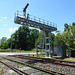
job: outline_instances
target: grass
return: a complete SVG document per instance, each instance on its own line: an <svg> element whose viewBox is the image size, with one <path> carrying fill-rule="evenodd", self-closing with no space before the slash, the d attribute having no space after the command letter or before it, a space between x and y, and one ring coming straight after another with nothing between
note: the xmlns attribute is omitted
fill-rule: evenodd
<svg viewBox="0 0 75 75"><path fill-rule="evenodd" d="M31 50L32 51L26 50L27 51L23 50L19 51L21 50L13 50L13 52L27 52L27 53L31 52L35 52L37 51L33 51Z"/></svg>
<svg viewBox="0 0 75 75"><path fill-rule="evenodd" d="M37 55L35 53L34 55L30 54L26 56L28 56L37 57ZM46 57L45 56L45 54L40 55L42 54L38 54L38 57Z"/></svg>
<svg viewBox="0 0 75 75"><path fill-rule="evenodd" d="M75 62L75 58L69 57L71 58L66 58L63 60L67 61L71 61Z"/></svg>
<svg viewBox="0 0 75 75"><path fill-rule="evenodd" d="M63 58L65 57L53 57L54 59L58 59L66 61L70 61L75 62L75 58L71 57L68 58L68 57Z"/></svg>
<svg viewBox="0 0 75 75"><path fill-rule="evenodd" d="M52 57L55 59L59 59L67 61L74 61L75 63L75 58L70 57L70 58L65 57L67 58L59 57ZM31 50L25 50L27 51L21 50L21 51L18 49L13 49L13 52L19 52L17 53L22 52L28 53L31 52L36 52L36 49L35 48L30 51ZM0 49L0 52L11 52L11 49ZM39 57L45 57L45 54L41 55L41 54L37 56ZM36 53L35 55L28 55L31 56L37 57ZM42 51L45 52L45 49ZM39 49L38 49L39 51L41 50Z"/></svg>
<svg viewBox="0 0 75 75"><path fill-rule="evenodd" d="M36 52L36 49L28 50L22 50L20 51L20 49L12 49L13 52L32 52ZM11 49L0 49L0 52L11 52Z"/></svg>
<svg viewBox="0 0 75 75"><path fill-rule="evenodd" d="M10 50L6 49L0 49L0 52L10 52Z"/></svg>
<svg viewBox="0 0 75 75"><path fill-rule="evenodd" d="M71 61L75 62L75 58L71 57L70 58L64 57L53 57L53 59L58 59L66 61ZM45 54L41 55L40 53L38 56L39 57L45 57ZM34 57L37 57L37 55L35 53ZM27 55L30 56L34 56L32 55Z"/></svg>
<svg viewBox="0 0 75 75"><path fill-rule="evenodd" d="M66 58L64 57L59 57L55 56L52 58L57 59L65 60L64 59Z"/></svg>
<svg viewBox="0 0 75 75"><path fill-rule="evenodd" d="M30 52L36 52L36 48L35 48L31 50L22 50L20 51L20 49L12 49L13 52L27 52L27 53ZM0 49L0 52L11 52L11 51L10 47L9 49ZM43 52L45 52L45 49L43 49ZM40 49L37 50L40 52Z"/></svg>

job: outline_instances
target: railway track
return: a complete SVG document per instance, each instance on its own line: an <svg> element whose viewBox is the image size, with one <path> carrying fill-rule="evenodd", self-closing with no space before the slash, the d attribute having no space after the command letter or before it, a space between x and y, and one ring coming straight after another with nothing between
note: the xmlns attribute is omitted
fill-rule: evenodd
<svg viewBox="0 0 75 75"><path fill-rule="evenodd" d="M27 73L16 68L4 62L0 61L0 63L1 63L8 67L20 75L31 75Z"/></svg>
<svg viewBox="0 0 75 75"><path fill-rule="evenodd" d="M34 69L36 69L43 72L53 75L68 75L60 72L58 72L54 71L43 68L42 68L35 66L25 63L11 59L5 57L1 57L3 58L13 62L15 62L20 64L25 65Z"/></svg>
<svg viewBox="0 0 75 75"><path fill-rule="evenodd" d="M75 62L72 62L59 60L47 58L42 58L36 57L32 57L20 55L15 56L17 55L12 55L12 57L21 58L22 59L26 59L38 62L46 63L50 63L58 65L66 66L75 68L75 64L74 66Z"/></svg>

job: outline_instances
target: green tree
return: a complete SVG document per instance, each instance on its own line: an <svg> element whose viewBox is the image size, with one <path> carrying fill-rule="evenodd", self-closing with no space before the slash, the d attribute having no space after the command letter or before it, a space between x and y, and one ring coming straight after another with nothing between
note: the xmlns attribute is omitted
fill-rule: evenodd
<svg viewBox="0 0 75 75"><path fill-rule="evenodd" d="M39 31L35 29L29 29L29 28L25 26L23 26L19 27L19 29L13 34L12 35L12 44L13 46L11 47L18 49L22 48L20 49L24 50L30 50L35 47L35 41L37 37L38 39L38 35Z"/></svg>
<svg viewBox="0 0 75 75"><path fill-rule="evenodd" d="M73 21L72 26L67 24L65 24L65 29L63 33L57 33L56 38L56 44L60 44L65 45L67 46L67 50L75 50L75 23Z"/></svg>
<svg viewBox="0 0 75 75"><path fill-rule="evenodd" d="M41 30L38 35L38 37L35 41L35 47L38 47L36 46L40 44L40 39L43 32ZM43 41L44 41L44 40L43 39Z"/></svg>
<svg viewBox="0 0 75 75"><path fill-rule="evenodd" d="M57 31L57 34L55 38L55 45L58 44L63 44L63 37L61 32L59 31Z"/></svg>
<svg viewBox="0 0 75 75"><path fill-rule="evenodd" d="M38 39L39 35L39 31L35 29L31 29L30 32L30 44L31 48L35 48L36 39Z"/></svg>
<svg viewBox="0 0 75 75"><path fill-rule="evenodd" d="M1 48L4 49L8 49L9 47L9 42L7 41L8 42L4 42Z"/></svg>
<svg viewBox="0 0 75 75"><path fill-rule="evenodd" d="M30 31L28 27L24 26L20 26L22 27L18 27L20 28L13 34L12 35L13 48L14 48L21 49L19 48L26 50L28 46L27 40L29 39L29 35Z"/></svg>
<svg viewBox="0 0 75 75"><path fill-rule="evenodd" d="M72 26L75 26L75 23L73 21Z"/></svg>
<svg viewBox="0 0 75 75"><path fill-rule="evenodd" d="M8 40L7 39L6 37L2 37L0 40L0 45L1 45Z"/></svg>
<svg viewBox="0 0 75 75"><path fill-rule="evenodd" d="M65 31L70 27L72 27L66 23L64 25L64 28L65 26L64 31Z"/></svg>
<svg viewBox="0 0 75 75"><path fill-rule="evenodd" d="M8 40L1 45L1 49L6 49L10 48L10 43L11 39L9 38Z"/></svg>

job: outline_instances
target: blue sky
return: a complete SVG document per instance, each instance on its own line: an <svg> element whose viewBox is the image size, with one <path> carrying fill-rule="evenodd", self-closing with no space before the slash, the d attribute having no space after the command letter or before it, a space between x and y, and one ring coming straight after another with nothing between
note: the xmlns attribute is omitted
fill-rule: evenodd
<svg viewBox="0 0 75 75"><path fill-rule="evenodd" d="M45 19L49 21L57 24L57 29L63 32L64 28L64 24L66 23L71 24L73 22L75 22L75 0L0 0L0 38L3 37L10 37L12 33L14 33L17 28L18 30L18 27L22 26L18 24L15 24L14 21L14 15L17 10L18 10L22 11L26 4L29 3L29 7L27 9L27 13L31 14L38 17Z"/></svg>

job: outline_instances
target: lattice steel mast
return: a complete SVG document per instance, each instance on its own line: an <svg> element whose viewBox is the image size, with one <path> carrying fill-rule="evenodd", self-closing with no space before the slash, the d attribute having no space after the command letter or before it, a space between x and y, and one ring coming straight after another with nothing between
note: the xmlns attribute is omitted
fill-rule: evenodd
<svg viewBox="0 0 75 75"><path fill-rule="evenodd" d="M40 42L39 44L40 48L40 53L42 54L44 48L45 36L45 32L43 31L41 31Z"/></svg>

